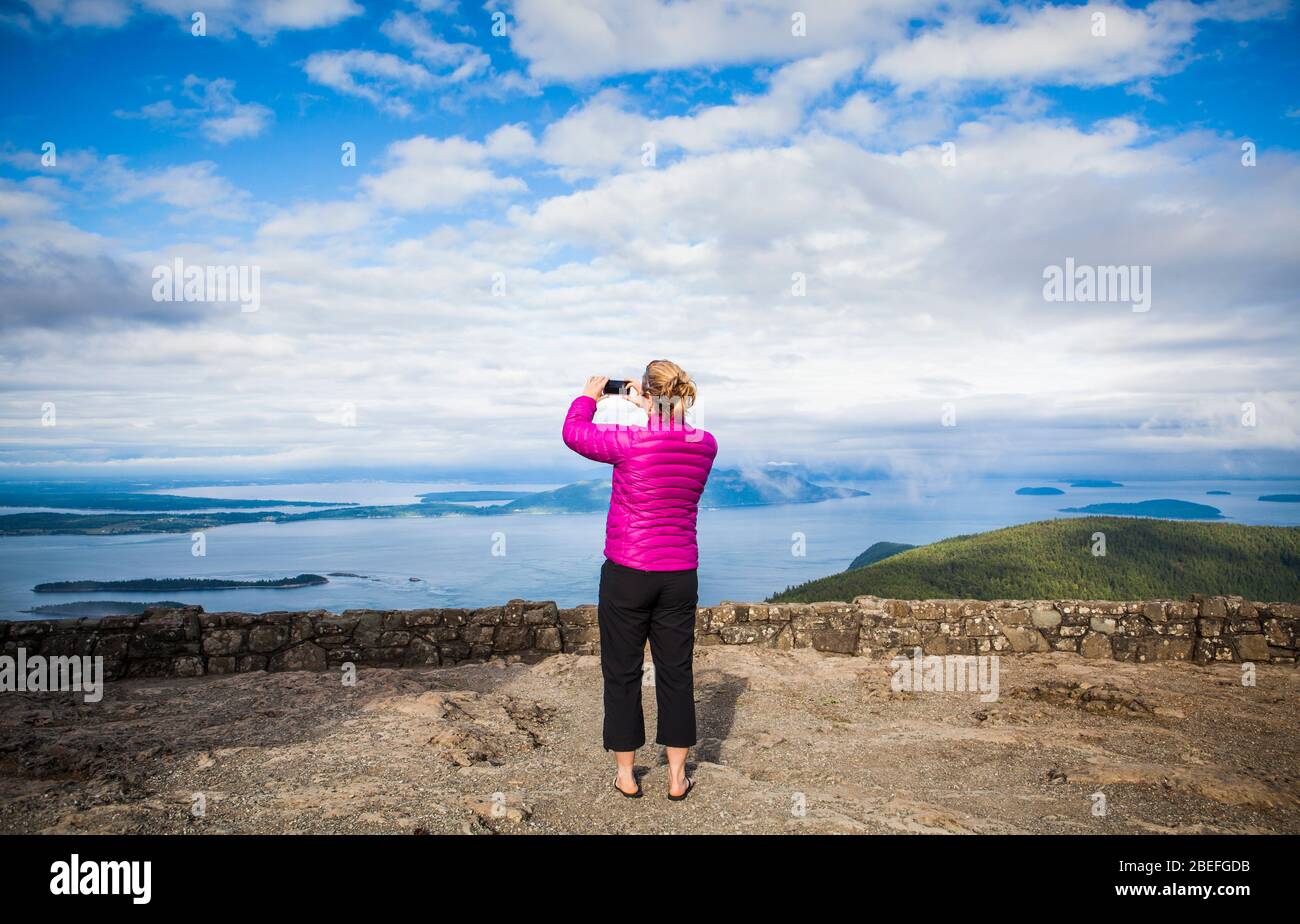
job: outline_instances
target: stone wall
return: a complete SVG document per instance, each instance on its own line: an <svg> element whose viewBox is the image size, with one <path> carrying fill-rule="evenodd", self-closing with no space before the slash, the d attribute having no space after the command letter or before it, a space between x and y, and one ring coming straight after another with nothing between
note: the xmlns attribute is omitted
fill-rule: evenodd
<svg viewBox="0 0 1300 924"><path fill-rule="evenodd" d="M980 654L1059 651L1124 661L1178 660L1297 663L1300 604L1252 603L1237 597L1214 597L1134 602L1052 601L887 600L861 596L852 603L780 604L726 603L697 611L698 645L753 644L780 649L804 648L883 659L921 647L926 654ZM599 641L595 606L559 609L555 603L513 600L503 606L394 611L207 613L200 607L148 610L138 617L0 622L2 654L104 656L107 678L225 674L251 671L328 670L349 663L372 666L448 665L505 656L533 659L561 652L596 653Z"/></svg>
<svg viewBox="0 0 1300 924"><path fill-rule="evenodd" d="M886 659L919 647L927 654L1004 654L1066 650L1087 657L1129 661L1176 660L1296 663L1300 620L1300 604L1248 602L1238 597L1198 596L1185 601L1161 600L1130 602L1086 601L1010 601L936 600L914 601L859 597L852 603L778 604L727 604L701 609L697 625L698 645L756 643L778 648L812 647L819 650Z"/></svg>

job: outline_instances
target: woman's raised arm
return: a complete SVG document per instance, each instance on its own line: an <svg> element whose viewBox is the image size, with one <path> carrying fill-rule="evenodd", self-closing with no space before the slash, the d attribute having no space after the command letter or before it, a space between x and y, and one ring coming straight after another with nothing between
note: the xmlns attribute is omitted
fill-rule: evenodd
<svg viewBox="0 0 1300 924"><path fill-rule="evenodd" d="M623 458L631 444L631 435L627 428L619 426L601 426L593 423L598 397L602 394L607 377L596 376L589 379L583 394L571 402L563 427L563 440L570 449L589 459L614 465Z"/></svg>

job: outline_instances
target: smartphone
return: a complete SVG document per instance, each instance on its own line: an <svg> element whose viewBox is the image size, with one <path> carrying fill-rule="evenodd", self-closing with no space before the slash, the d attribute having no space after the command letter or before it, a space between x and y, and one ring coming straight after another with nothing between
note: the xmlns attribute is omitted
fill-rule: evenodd
<svg viewBox="0 0 1300 924"><path fill-rule="evenodd" d="M610 379L604 386L603 393L609 395L626 395L628 392L629 380L620 380Z"/></svg>

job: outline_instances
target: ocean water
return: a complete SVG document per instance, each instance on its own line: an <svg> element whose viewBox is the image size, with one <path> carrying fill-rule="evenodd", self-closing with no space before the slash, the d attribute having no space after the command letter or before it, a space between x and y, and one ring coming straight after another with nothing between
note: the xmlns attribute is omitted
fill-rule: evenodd
<svg viewBox="0 0 1300 924"><path fill-rule="evenodd" d="M518 515L489 518L408 518L226 526L207 531L207 556L192 556L190 534L99 536L0 537L0 617L36 618L21 612L37 605L97 599L147 601L167 599L200 604L210 612L369 608L386 609L499 604L514 597L556 601L561 607L595 602L603 542L604 514ZM1173 498L1217 506L1231 522L1300 526L1300 504L1259 502L1261 494L1300 493L1300 480L1132 482L1115 489L1063 488L1062 496L1016 496L1015 489L1034 482L994 479L932 487L894 481L853 483L872 495L815 504L702 510L699 519L701 603L707 606L725 600L759 600L790 585L843 570L856 555L878 540L921 544L948 537L1060 516L1059 508L1105 502ZM260 579L334 571L354 572L364 577L333 577L327 585L289 590L249 589L203 592L34 594L31 587L44 581L195 577ZM411 504L418 492L477 488L501 490L517 486L428 483L343 482L324 485L250 485L184 491L209 496ZM504 555L492 555L497 534L504 536ZM1206 496L1213 488L1230 491L1231 496Z"/></svg>

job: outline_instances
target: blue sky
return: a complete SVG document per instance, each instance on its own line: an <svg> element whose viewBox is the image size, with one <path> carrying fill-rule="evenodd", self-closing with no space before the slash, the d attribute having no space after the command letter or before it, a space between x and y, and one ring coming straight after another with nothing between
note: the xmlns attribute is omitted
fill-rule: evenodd
<svg viewBox="0 0 1300 924"><path fill-rule="evenodd" d="M1145 472L1245 477L1296 473L1300 170L1300 31L1294 6L1278 0L1075 5L924 2L799 3L805 34L793 35L790 4L525 0L487 4L326 0L208 3L205 36L192 36L190 11L174 0L46 0L5 5L0 28L0 320L0 475L257 475L344 467L559 472L570 463L555 435L565 404L588 373L632 374L659 355L679 360L701 383L700 415L733 465L785 461L938 480L991 472L1112 476ZM1045 301L1043 272L1065 262L1151 267L1151 309ZM261 307L154 301L151 272L179 258L189 265L258 267ZM356 143L356 167L340 164L341 143ZM40 163L44 142L56 143L57 163Z"/></svg>

